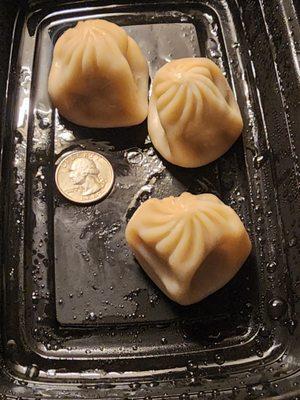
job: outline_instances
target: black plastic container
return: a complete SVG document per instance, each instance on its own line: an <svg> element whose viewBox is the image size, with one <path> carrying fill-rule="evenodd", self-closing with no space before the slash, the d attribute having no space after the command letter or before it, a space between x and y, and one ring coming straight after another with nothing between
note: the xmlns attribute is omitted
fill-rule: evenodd
<svg viewBox="0 0 300 400"><path fill-rule="evenodd" d="M35 0L15 7L2 4L5 31L12 29L13 11L18 11L14 28L2 131L2 179L1 268L3 281L2 306L2 367L0 381L1 398L48 399L193 399L202 398L235 399L278 398L283 399L300 397L300 330L297 321L300 315L299 214L299 170L300 84L299 67L300 35L295 6L291 1L235 0L134 2L84 1L56 2ZM128 129L97 130L79 127L61 119L51 105L47 92L47 80L54 42L65 29L86 18L104 18L125 27L141 46L150 63L151 73L170 59L186 56L208 56L221 67L236 94L244 120L243 137L220 159L204 167L189 170L169 165L155 152L147 136L146 124ZM181 193L184 189L195 193L210 192L216 194L235 209L243 220L252 238L253 252L237 276L224 288L200 303L190 307L180 307L163 296L142 271L127 248L123 237L126 222L141 202L151 196L158 197ZM73 205L57 192L54 181L56 163L64 153L76 149L90 149L106 156L114 167L116 178L113 190L104 201L88 206Z"/></svg>

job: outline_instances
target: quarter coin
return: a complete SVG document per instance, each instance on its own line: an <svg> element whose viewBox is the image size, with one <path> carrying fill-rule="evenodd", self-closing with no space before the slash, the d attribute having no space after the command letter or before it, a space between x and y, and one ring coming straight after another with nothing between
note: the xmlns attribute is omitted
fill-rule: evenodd
<svg viewBox="0 0 300 400"><path fill-rule="evenodd" d="M112 188L114 180L114 171L109 161L104 157L96 152L84 150L75 151L65 156L59 164L56 170L55 177L56 184L58 189L64 197L74 202L85 204L97 201L106 196Z"/></svg>

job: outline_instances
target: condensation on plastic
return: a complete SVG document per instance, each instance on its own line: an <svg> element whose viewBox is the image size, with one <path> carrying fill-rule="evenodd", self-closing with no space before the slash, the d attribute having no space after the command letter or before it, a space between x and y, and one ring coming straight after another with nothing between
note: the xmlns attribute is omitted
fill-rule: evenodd
<svg viewBox="0 0 300 400"><path fill-rule="evenodd" d="M3 334L4 340L4 371L18 378L14 386L4 382L0 388L4 393L22 397L81 398L144 398L166 394L166 398L199 398L211 397L244 399L248 396L269 396L297 389L297 373L299 362L299 333L295 316L297 305L292 291L298 278L295 269L299 247L296 226L298 165L295 139L295 126L300 95L292 94L299 82L287 82L298 67L295 44L287 39L298 33L295 27L291 36L293 10L276 1L277 25L269 26L271 8L253 0L238 7L236 3L215 0L208 2L125 5L81 7L75 3L61 8L45 6L35 13L20 15L17 22L6 116L7 126L3 181L6 188L3 237L9 242L4 248L5 294ZM123 26L141 47L149 62L151 78L160 66L172 59L189 56L207 56L219 65L232 87L240 106L245 126L242 138L220 159L204 167L188 170L170 165L155 152L147 135L146 124L131 128L98 130L79 127L61 118L50 102L47 91L47 79L54 43L66 28L85 18L105 18ZM125 223L146 198L180 194L184 190L197 193L210 192L216 194L237 211L250 233L254 247L252 254L237 276L224 288L200 303L190 307L181 307L169 301L144 274L127 247L124 238ZM116 178L113 190L104 201L88 206L71 204L56 191L54 180L55 167L63 155L75 149L95 150L107 157L113 166ZM285 59L290 75L283 75L282 59L276 59L277 52L284 52L277 42L275 27L286 33L287 41Z"/></svg>

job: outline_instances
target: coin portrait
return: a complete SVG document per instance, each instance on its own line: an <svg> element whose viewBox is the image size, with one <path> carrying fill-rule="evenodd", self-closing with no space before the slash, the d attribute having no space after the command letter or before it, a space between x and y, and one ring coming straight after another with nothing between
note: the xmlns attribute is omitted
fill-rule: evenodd
<svg viewBox="0 0 300 400"><path fill-rule="evenodd" d="M67 199L80 203L88 203L96 201L104 197L110 190L113 184L114 176L112 167L108 160L100 154L91 151L87 151L76 151L66 156L59 164L57 168L55 178L58 189Z"/></svg>
<svg viewBox="0 0 300 400"><path fill-rule="evenodd" d="M96 165L92 160L84 158L78 158L73 161L70 168L69 176L73 182L79 189L84 197L94 193L95 193L102 189L105 183ZM69 189L68 192L71 192L75 189Z"/></svg>

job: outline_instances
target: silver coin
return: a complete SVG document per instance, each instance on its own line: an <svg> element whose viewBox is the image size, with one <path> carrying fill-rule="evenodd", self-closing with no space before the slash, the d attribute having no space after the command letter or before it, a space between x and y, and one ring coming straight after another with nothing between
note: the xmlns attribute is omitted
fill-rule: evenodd
<svg viewBox="0 0 300 400"><path fill-rule="evenodd" d="M55 175L55 179L57 187L61 194L71 201L84 204L94 202L99 200L106 196L112 188L114 180L114 174L113 169L109 161L104 157L96 152L84 150L75 151L64 157L57 167Z"/></svg>

